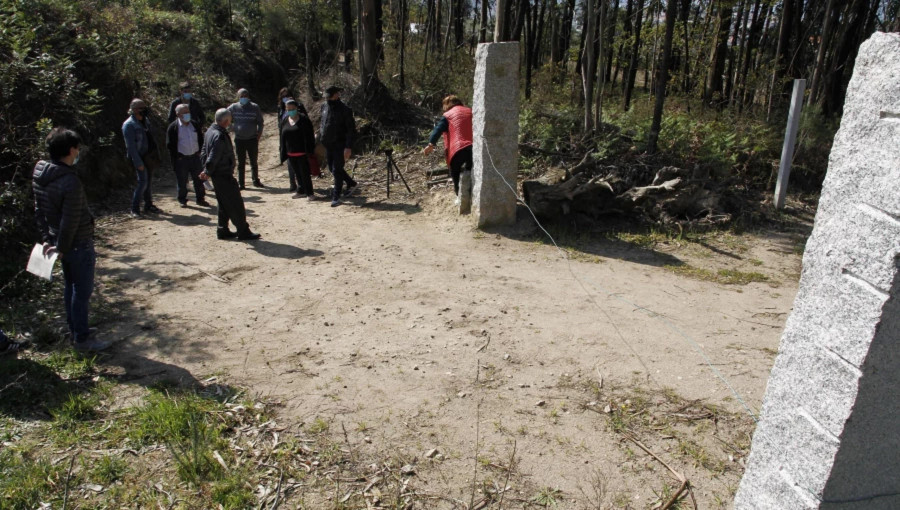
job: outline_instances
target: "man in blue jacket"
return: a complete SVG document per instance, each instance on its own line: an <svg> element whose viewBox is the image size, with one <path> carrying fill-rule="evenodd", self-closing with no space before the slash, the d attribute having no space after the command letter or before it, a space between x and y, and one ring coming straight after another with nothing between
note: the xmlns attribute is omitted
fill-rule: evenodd
<svg viewBox="0 0 900 510"><path fill-rule="evenodd" d="M137 183L132 199L131 210L131 216L136 219L141 217L140 201L144 198L144 213L158 213L163 212L152 203L152 166L147 157L156 151L156 146L154 142L147 117L148 107L146 103L140 99L133 99L130 104L129 111L130 117L122 124L122 131L126 147L127 156L132 163L136 171Z"/></svg>
<svg viewBox="0 0 900 510"><path fill-rule="evenodd" d="M245 189L245 169L247 157L249 154L253 186L260 188L264 187L258 176L258 152L259 144L263 131L263 115L259 106L250 100L249 91L242 87L238 92L238 102L231 104L227 109L232 114L233 122L234 143L237 154L238 166L238 180L240 190Z"/></svg>
<svg viewBox="0 0 900 510"><path fill-rule="evenodd" d="M93 290L96 255L93 242L94 218L88 206L84 190L75 168L80 152L81 139L74 131L55 127L46 139L50 161L39 161L33 171L33 188L35 199L35 217L43 243L44 255L50 255L57 251L61 261L64 279L64 299L67 321L74 347L78 351L100 351L111 345L94 337L94 329L88 326L89 302Z"/></svg>

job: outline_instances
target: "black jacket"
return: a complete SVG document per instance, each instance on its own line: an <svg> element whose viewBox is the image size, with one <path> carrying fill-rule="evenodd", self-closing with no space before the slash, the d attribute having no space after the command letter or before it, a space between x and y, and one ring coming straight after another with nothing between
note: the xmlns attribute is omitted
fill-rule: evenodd
<svg viewBox="0 0 900 510"><path fill-rule="evenodd" d="M232 140L226 130L217 124L213 124L206 132L203 145L201 151L201 162L203 170L211 177L218 178L233 177L235 164L235 158Z"/></svg>
<svg viewBox="0 0 900 510"><path fill-rule="evenodd" d="M55 245L58 251L64 255L70 251L75 243L92 239L94 230L94 218L88 206L84 189L75 169L63 163L43 161L39 161L34 169L33 176L33 189L35 197L35 217L43 241Z"/></svg>
<svg viewBox="0 0 900 510"><path fill-rule="evenodd" d="M319 133L319 141L327 147L336 147L351 148L355 132L355 122L352 109L339 100L334 101L328 101L323 104L321 108L321 117Z"/></svg>
<svg viewBox="0 0 900 510"><path fill-rule="evenodd" d="M201 124L201 127L205 122L204 113L198 101L192 97L188 104L192 122L195 121ZM181 97L174 99L170 106L168 118L168 123L172 123L177 118L176 111L176 107L184 102Z"/></svg>
<svg viewBox="0 0 900 510"><path fill-rule="evenodd" d="M173 169L178 156L178 143L179 139L178 134L178 129L179 121L178 120L171 122L167 129L166 138L166 144L170 157ZM202 149L204 144L204 138L200 123L192 118L191 123L196 132L198 144L198 148Z"/></svg>
<svg viewBox="0 0 900 510"><path fill-rule="evenodd" d="M314 155L316 145L314 132L312 124L307 115L303 114L299 114L295 125L291 126L287 117L281 123L280 151L281 161L284 162L288 157L288 153L302 152L310 155Z"/></svg>

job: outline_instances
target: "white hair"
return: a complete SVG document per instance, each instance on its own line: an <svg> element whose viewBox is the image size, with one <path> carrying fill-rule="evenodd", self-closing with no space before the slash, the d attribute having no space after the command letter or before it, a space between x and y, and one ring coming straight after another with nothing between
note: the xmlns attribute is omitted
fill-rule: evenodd
<svg viewBox="0 0 900 510"><path fill-rule="evenodd" d="M180 114L184 112L188 112L191 110L190 109L189 105L185 104L182 103L182 104L177 105L175 110L176 114Z"/></svg>
<svg viewBox="0 0 900 510"><path fill-rule="evenodd" d="M232 116L231 112L225 108L221 108L216 111L215 116L215 122L220 125L223 120Z"/></svg>

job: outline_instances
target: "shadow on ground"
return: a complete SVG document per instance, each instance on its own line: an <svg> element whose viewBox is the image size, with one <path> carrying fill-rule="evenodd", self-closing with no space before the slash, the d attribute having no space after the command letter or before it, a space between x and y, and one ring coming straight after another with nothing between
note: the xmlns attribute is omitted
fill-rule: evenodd
<svg viewBox="0 0 900 510"><path fill-rule="evenodd" d="M660 267L665 266L682 266L684 262L676 256L635 243L618 239L598 230L581 230L571 225L542 221L541 223L559 247L569 253L620 260L638 264ZM498 235L514 240L531 243L538 242L553 246L553 242L548 238L546 233L535 223L534 219L526 208L520 205L517 209L516 224L509 226L482 229L487 233ZM641 229L637 227L632 227L638 233Z"/></svg>
<svg viewBox="0 0 900 510"><path fill-rule="evenodd" d="M402 212L408 215L415 214L422 212L422 208L417 201L415 204L396 202L388 202L389 199L380 199L371 201L366 197L361 197L357 196L344 199L347 204L351 204L366 209L383 212Z"/></svg>
<svg viewBox="0 0 900 510"><path fill-rule="evenodd" d="M310 250L304 249L291 245L261 239L250 243L249 246L259 253L265 256L277 258L292 259L297 259L307 257L316 257L324 255L323 251L315 250Z"/></svg>

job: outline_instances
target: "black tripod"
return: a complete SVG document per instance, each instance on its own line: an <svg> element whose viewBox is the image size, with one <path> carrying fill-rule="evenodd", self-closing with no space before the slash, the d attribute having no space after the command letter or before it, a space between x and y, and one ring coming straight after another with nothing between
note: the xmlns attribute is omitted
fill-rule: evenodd
<svg viewBox="0 0 900 510"><path fill-rule="evenodd" d="M396 174L399 176L409 193L411 193L411 190L397 165L393 159L392 155L393 151L392 149L384 149L384 152L387 158L387 177L386 181L387 193L387 197L390 198L390 189L391 181L395 179L394 174L394 170L396 170Z"/></svg>

